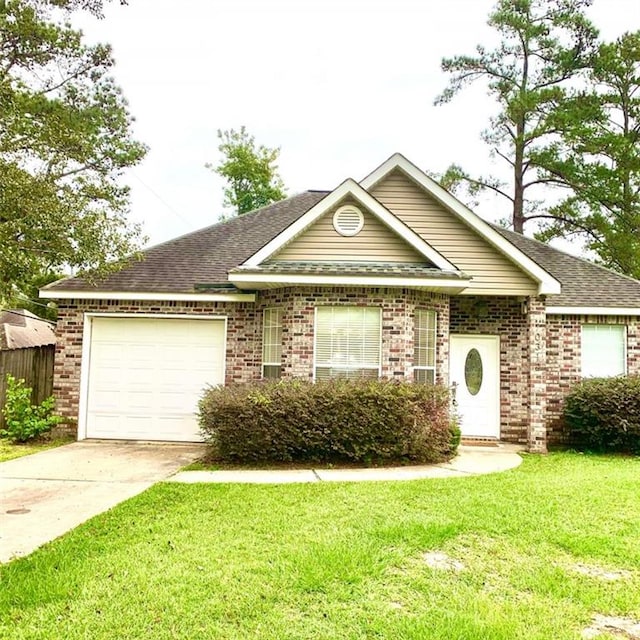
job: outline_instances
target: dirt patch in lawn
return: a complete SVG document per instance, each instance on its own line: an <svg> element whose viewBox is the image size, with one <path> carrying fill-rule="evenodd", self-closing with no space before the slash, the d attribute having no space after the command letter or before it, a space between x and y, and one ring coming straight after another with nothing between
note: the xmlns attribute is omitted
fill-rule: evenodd
<svg viewBox="0 0 640 640"><path fill-rule="evenodd" d="M632 640L640 640L640 621L634 620L629 618L606 616L597 613L593 618L592 624L583 630L582 637L586 639L593 639L597 638L605 633L611 635Z"/></svg>
<svg viewBox="0 0 640 640"><path fill-rule="evenodd" d="M569 567L573 572L590 577L605 581L614 581L627 579L631 577L631 572L623 569L610 569L598 566L579 563Z"/></svg>

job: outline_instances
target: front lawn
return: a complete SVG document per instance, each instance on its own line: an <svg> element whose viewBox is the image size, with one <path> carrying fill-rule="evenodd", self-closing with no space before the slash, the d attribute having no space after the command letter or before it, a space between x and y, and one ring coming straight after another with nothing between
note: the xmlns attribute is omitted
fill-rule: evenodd
<svg viewBox="0 0 640 640"><path fill-rule="evenodd" d="M269 486L160 484L29 556L0 568L0 638L126 639L133 638L320 640L385 638L394 640L577 639L596 613L640 620L640 459L555 454L548 456L528 456L520 469L488 476L405 482ZM424 559L427 552L435 553L435 568Z"/></svg>
<svg viewBox="0 0 640 640"><path fill-rule="evenodd" d="M12 443L5 439L0 439L0 462L2 462L39 452L48 449L57 447L74 441L76 439L69 435L69 437L45 438L30 442L24 443Z"/></svg>

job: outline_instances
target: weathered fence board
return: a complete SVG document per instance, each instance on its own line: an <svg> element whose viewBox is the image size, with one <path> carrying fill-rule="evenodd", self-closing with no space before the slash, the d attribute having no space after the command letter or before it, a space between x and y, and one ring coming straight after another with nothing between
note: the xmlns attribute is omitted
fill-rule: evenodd
<svg viewBox="0 0 640 640"><path fill-rule="evenodd" d="M45 345L47 346L0 351L0 407L4 407L6 395L6 374L9 373L19 379L24 379L27 386L32 387L32 402L37 404L52 394L53 386L53 372L55 349L55 345ZM4 428L4 415L0 411L0 428Z"/></svg>

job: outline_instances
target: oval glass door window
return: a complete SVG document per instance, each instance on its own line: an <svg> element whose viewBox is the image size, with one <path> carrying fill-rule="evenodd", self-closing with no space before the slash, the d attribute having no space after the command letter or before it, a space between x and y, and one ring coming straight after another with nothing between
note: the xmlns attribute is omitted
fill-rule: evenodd
<svg viewBox="0 0 640 640"><path fill-rule="evenodd" d="M477 349L473 348L468 353L466 358L464 371L465 373L465 383L470 394L475 396L481 388L483 376L483 368L481 356Z"/></svg>

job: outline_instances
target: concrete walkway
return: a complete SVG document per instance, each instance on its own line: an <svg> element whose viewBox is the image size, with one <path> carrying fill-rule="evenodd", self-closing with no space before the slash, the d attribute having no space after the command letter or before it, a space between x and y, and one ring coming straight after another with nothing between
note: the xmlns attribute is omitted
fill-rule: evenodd
<svg viewBox="0 0 640 640"><path fill-rule="evenodd" d="M139 493L202 456L205 450L204 445L194 444L150 444L95 442L82 441L24 457L0 463L0 563L28 554L46 542L54 539L92 517Z"/></svg>
<svg viewBox="0 0 640 640"><path fill-rule="evenodd" d="M352 468L334 469L323 468L284 470L248 470L184 471L170 477L166 481L184 483L234 483L279 484L320 482L385 481L412 480L430 478L442 478L493 473L514 468L521 464L522 459L518 452L524 448L512 445L500 445L495 447L460 446L456 458L447 463L432 465L374 468Z"/></svg>

